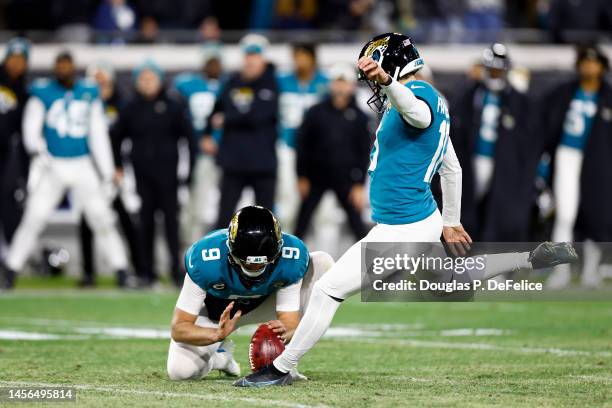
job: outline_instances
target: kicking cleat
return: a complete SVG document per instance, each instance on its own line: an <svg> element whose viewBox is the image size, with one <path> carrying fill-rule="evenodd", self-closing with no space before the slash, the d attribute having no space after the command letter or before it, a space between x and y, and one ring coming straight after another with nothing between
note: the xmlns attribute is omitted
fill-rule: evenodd
<svg viewBox="0 0 612 408"><path fill-rule="evenodd" d="M574 263L578 261L578 256L572 245L568 243L560 243L544 242L537 246L530 254L528 259L534 269L538 269L550 267L563 264Z"/></svg>
<svg viewBox="0 0 612 408"><path fill-rule="evenodd" d="M278 386L291 385L294 379L290 373L282 373L271 364L264 368L247 376L240 378L232 384L237 387L255 387Z"/></svg>
<svg viewBox="0 0 612 408"><path fill-rule="evenodd" d="M227 374L227 375L236 377L240 375L240 366L235 360L233 356L234 344L232 340L224 340L218 348L217 353L223 353L226 360L225 364L219 369L221 371Z"/></svg>

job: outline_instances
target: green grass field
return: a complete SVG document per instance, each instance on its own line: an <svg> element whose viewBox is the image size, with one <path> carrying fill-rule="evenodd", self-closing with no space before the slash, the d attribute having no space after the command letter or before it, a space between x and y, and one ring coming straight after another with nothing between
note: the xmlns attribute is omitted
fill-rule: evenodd
<svg viewBox="0 0 612 408"><path fill-rule="evenodd" d="M77 386L78 406L213 406L217 407L254 406L340 406L344 407L383 406L551 406L612 407L612 302L537 303L403 304L361 304L357 299L346 302L337 314L331 333L308 354L300 365L300 371L309 377L310 381L272 389L237 389L231 386L232 379L217 373L201 381L173 382L166 379L167 329L177 294L173 291L138 293L128 293L107 289L95 291L54 290L30 288L0 295L0 386L56 384ZM236 356L246 373L249 328L231 336L236 343ZM23 403L14 406L33 406ZM39 338L23 340L27 336Z"/></svg>

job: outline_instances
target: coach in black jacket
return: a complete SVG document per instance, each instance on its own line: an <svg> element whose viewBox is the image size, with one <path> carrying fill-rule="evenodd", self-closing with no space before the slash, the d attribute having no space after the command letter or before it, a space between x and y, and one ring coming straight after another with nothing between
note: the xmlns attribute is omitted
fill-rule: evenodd
<svg viewBox="0 0 612 408"><path fill-rule="evenodd" d="M217 162L223 172L220 189L221 193L217 228L223 228L227 226L243 190L247 186L251 186L255 192L256 204L272 209L274 204L277 164L275 145L278 133L278 91L274 66L266 61L263 55L267 42L266 38L255 34L249 34L240 42L245 54L242 70L232 75L223 86L211 115L203 143L208 153L215 153L214 143L211 137L211 128L222 128L223 133L217 154Z"/></svg>
<svg viewBox="0 0 612 408"><path fill-rule="evenodd" d="M347 215L348 221L356 240L363 238L367 231L361 217L364 201L364 191L363 186L368 166L371 143L369 133L367 116L357 105L354 98L355 80L355 73L352 68L338 65L331 70L330 96L310 109L306 114L297 136L297 165L298 187L302 200L297 220L295 235L302 238L306 233L313 214L324 193L329 190L334 192Z"/></svg>
<svg viewBox="0 0 612 408"><path fill-rule="evenodd" d="M529 117L527 96L517 91L507 80L507 72L509 68L509 60L504 45L496 44L486 51L483 60L485 79L472 83L451 102L451 137L463 170L462 223L475 240L493 242L501 241L518 242L526 240L528 231L530 195L535 165L534 153L535 146L530 144L532 129ZM492 161L492 171L485 189L477 185L479 174L477 174L476 159L479 154L478 148L482 132L483 111L485 107L485 96L495 94L498 102L493 122L495 133L493 147L490 153Z"/></svg>
<svg viewBox="0 0 612 408"><path fill-rule="evenodd" d="M164 215L166 240L171 258L171 272L174 283L178 286L182 285L184 273L179 260L178 203L178 190L179 184L177 169L179 157L178 143L182 138L190 148L190 156L193 157L192 130L186 106L182 103L169 97L162 88L163 74L155 63L149 61L135 71L136 95L120 112L119 118L112 131L115 162L120 168L121 158L120 146L125 139L130 139L133 144L129 158L134 168L138 193L142 201L140 212L140 229L143 248L141 267L146 283L153 284L157 279L153 266L155 226L155 214L159 209Z"/></svg>
<svg viewBox="0 0 612 408"><path fill-rule="evenodd" d="M22 38L14 38L7 43L5 58L0 68L0 228L7 243L10 242L21 218L29 163L29 159L23 146L21 135L23 109L28 96L26 85L26 75L28 67L29 42Z"/></svg>
<svg viewBox="0 0 612 408"><path fill-rule="evenodd" d="M555 180L555 156L561 142L567 115L579 89L588 89L597 94L596 111L582 153L583 158L580 173L579 201L577 217L574 221L574 237L561 237L567 240L581 241L587 239L602 242L612 242L612 86L603 78L608 67L608 60L598 48L588 47L578 51L577 66L580 76L555 88L543 99L540 128L540 139L543 149L552 159L551 166L552 172L550 180ZM581 66L586 60L595 60L597 64L602 64L597 78L590 78L586 71L586 66ZM559 191L554 191L557 200L564 200ZM553 239L558 239L555 235L553 231ZM556 224L555 230L559 229Z"/></svg>

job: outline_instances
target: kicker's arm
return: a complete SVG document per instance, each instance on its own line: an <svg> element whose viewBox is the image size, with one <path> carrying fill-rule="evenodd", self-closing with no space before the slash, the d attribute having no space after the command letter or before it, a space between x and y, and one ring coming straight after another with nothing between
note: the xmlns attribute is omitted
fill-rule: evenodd
<svg viewBox="0 0 612 408"><path fill-rule="evenodd" d="M427 128L432 123L432 115L431 110L425 101L418 99L410 89L393 79L390 84L382 87L390 102L400 113L406 122L412 126L421 129Z"/></svg>
<svg viewBox="0 0 612 408"><path fill-rule="evenodd" d="M443 207L442 211L443 223L444 227L453 227L461 225L460 221L461 211L462 181L462 170L451 140L449 139L446 153L443 159L442 164L438 172L441 178L441 185L443 197Z"/></svg>

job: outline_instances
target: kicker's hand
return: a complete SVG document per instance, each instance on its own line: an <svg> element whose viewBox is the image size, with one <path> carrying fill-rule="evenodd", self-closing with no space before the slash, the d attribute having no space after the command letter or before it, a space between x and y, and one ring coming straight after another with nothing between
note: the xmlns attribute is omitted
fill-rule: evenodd
<svg viewBox="0 0 612 408"><path fill-rule="evenodd" d="M237 323L241 316L241 311L239 310L235 313L233 318L230 318L230 313L234 306L234 302L231 302L225 309L221 315L219 322L219 326L217 330L217 341L221 341L231 334L235 329Z"/></svg>
<svg viewBox="0 0 612 408"><path fill-rule="evenodd" d="M363 57L359 59L357 66L359 70L363 72L367 79L374 81L382 85L388 85L391 79L390 75L385 72L379 64L370 57Z"/></svg>
<svg viewBox="0 0 612 408"><path fill-rule="evenodd" d="M443 235L444 239L447 244L453 255L458 256L463 256L467 253L465 252L470 250L470 245L472 242L472 240L468 233L465 230L462 225L460 225L453 227L443 227Z"/></svg>

